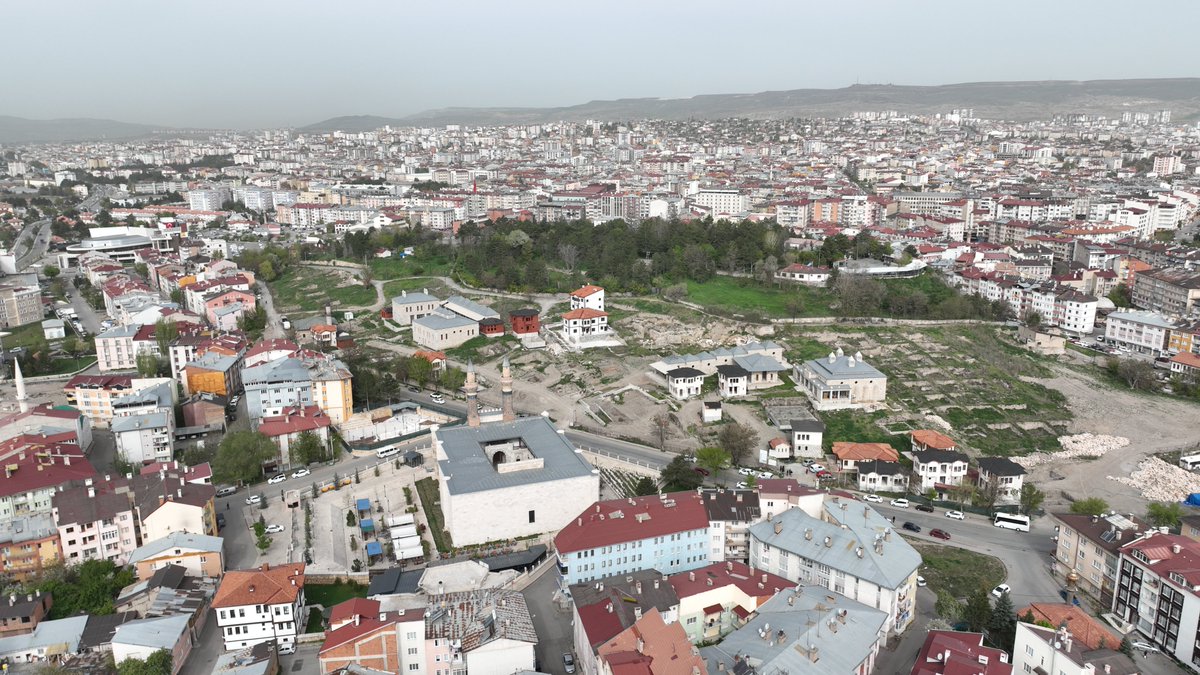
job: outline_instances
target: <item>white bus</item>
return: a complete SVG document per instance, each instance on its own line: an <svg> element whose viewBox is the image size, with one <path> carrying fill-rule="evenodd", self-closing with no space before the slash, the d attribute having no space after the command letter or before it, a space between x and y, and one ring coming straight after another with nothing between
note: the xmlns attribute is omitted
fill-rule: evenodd
<svg viewBox="0 0 1200 675"><path fill-rule="evenodd" d="M996 513L994 520L994 526L1024 532L1030 531L1030 520L1028 516L1009 513Z"/></svg>

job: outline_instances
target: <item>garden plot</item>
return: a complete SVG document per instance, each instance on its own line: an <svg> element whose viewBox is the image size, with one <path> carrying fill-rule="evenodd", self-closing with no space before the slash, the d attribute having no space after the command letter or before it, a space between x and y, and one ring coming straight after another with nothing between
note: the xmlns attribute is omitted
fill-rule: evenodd
<svg viewBox="0 0 1200 675"><path fill-rule="evenodd" d="M862 351L867 362L888 375L888 404L891 409L881 424L886 433L900 434L912 429L933 427L947 430L962 445L988 455L1019 455L1036 451L1058 450L1058 439L1072 419L1063 395L1033 380L1046 372L1045 367L1022 349L1002 339L991 326L951 325L922 329L866 327L802 332L801 340L821 342L830 350L840 346L847 351ZM856 426L839 419L836 426L853 433ZM871 440L866 438L834 437L830 440ZM867 419L862 413L840 413Z"/></svg>
<svg viewBox="0 0 1200 675"><path fill-rule="evenodd" d="M318 269L306 267L293 270L269 285L277 308L282 314L293 311L314 312L322 310L327 303L337 307L366 307L375 303L377 296L375 288L370 285L364 286L358 272L354 270L332 269Z"/></svg>

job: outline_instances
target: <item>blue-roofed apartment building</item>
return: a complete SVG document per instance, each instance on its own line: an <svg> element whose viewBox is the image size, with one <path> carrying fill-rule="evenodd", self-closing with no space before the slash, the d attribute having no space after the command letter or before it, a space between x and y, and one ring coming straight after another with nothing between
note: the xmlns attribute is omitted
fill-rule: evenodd
<svg viewBox="0 0 1200 675"><path fill-rule="evenodd" d="M750 566L804 584L815 584L887 613L886 630L901 633L912 623L916 613L916 579L921 560L920 554L892 529L892 523L866 504L845 498L833 497L825 501L817 519L799 509L790 509L750 528Z"/></svg>

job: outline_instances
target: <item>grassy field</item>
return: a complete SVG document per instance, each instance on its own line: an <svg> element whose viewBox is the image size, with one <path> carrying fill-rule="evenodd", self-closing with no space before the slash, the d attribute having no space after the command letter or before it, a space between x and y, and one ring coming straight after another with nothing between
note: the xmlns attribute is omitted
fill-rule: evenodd
<svg viewBox="0 0 1200 675"><path fill-rule="evenodd" d="M451 265L448 258L438 257L422 259L415 257L395 258L373 259L367 264L374 278L383 280L425 275L434 276L449 276Z"/></svg>
<svg viewBox="0 0 1200 675"><path fill-rule="evenodd" d="M436 547L439 552L450 552L453 548L449 533L445 531L444 518L440 507L438 486L435 480L430 477L416 481L416 488L425 512Z"/></svg>
<svg viewBox="0 0 1200 675"><path fill-rule="evenodd" d="M310 608L305 630L305 633L315 633L324 631L324 626L322 612L315 608Z"/></svg>
<svg viewBox="0 0 1200 675"><path fill-rule="evenodd" d="M885 413L870 413L854 410L821 412L819 416L826 426L823 444L826 451L830 450L834 441L875 442L892 444L898 450L903 450L908 441L904 436L890 434L877 423L887 414Z"/></svg>
<svg viewBox="0 0 1200 675"><path fill-rule="evenodd" d="M868 363L888 376L887 401L890 411L871 414L844 410L820 415L827 425L826 445L834 441L889 441L889 432L901 438L908 430L938 427L925 416L936 414L952 426L947 433L965 447L990 455L1020 455L1035 451L1052 451L1059 448L1057 437L1063 433L1072 418L1063 395L1038 383L1035 379L1050 374L1044 360L1013 344L997 326L949 325L916 328L840 326L835 329L802 329L779 341L789 346L789 357L815 358L839 346L849 353L862 350Z"/></svg>
<svg viewBox="0 0 1200 675"><path fill-rule="evenodd" d="M689 281L687 301L709 308L717 312L748 316L762 316L774 318L797 316L831 316L832 312L829 306L833 295L825 289L802 286L766 287L753 280L723 276L715 276L708 281L701 283Z"/></svg>
<svg viewBox="0 0 1200 675"><path fill-rule="evenodd" d="M435 278L425 277L411 277L389 281L384 284L384 294L387 299L400 295L402 291L427 291L431 294L443 299L454 294L443 282Z"/></svg>
<svg viewBox="0 0 1200 675"><path fill-rule="evenodd" d="M11 334L3 337L2 342L4 348L9 349L20 347L30 347L45 342L44 333L40 321L4 330ZM69 327L67 333L71 335Z"/></svg>
<svg viewBox="0 0 1200 675"><path fill-rule="evenodd" d="M307 601L311 604L320 604L327 609L339 603L352 598L366 598L368 587L364 585L346 581L336 584L307 584L304 589Z"/></svg>
<svg viewBox="0 0 1200 675"><path fill-rule="evenodd" d="M40 375L57 375L71 373L78 371L96 362L97 358L94 356L83 356L74 358L55 358L52 363L53 367L50 371L42 373Z"/></svg>
<svg viewBox="0 0 1200 675"><path fill-rule="evenodd" d="M359 307L372 305L376 299L375 289L371 286L364 286L357 282L352 285L343 285L344 273L331 270L320 270L308 268L291 271L270 284L276 306L282 312L292 311L311 312L321 311L327 303L331 303L336 307Z"/></svg>
<svg viewBox="0 0 1200 675"><path fill-rule="evenodd" d="M1002 562L994 557L950 546L917 542L911 542L914 548L922 555L923 563L919 572L926 580L930 589L936 592L946 589L954 598L964 598L980 587L990 589L1003 582L1006 573Z"/></svg>

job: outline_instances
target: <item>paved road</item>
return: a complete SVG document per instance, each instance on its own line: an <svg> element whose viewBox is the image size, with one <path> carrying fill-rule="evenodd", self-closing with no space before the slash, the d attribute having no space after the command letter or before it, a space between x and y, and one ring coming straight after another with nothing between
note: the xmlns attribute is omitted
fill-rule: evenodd
<svg viewBox="0 0 1200 675"><path fill-rule="evenodd" d="M69 278L66 285L69 299L72 307L86 330L93 335L98 335L101 331L101 320L97 312L91 307L74 286Z"/></svg>
<svg viewBox="0 0 1200 675"><path fill-rule="evenodd" d="M21 252L16 261L16 268L18 272L24 270L32 263L42 258L48 249L51 220L43 219L34 222L24 228L17 239L16 249Z"/></svg>
<svg viewBox="0 0 1200 675"><path fill-rule="evenodd" d="M982 516L968 513L964 521L946 518L942 509L932 514L908 509L895 508L886 503L872 505L885 517L896 516L897 531L913 542L947 544L994 556L1003 562L1008 572L1006 582L1012 587L1011 598L1018 608L1032 602L1047 601L1062 601L1058 593L1061 586L1049 573L1050 557L1053 551L1053 526L1049 517L1035 518L1030 533L1024 533L995 527ZM928 533L931 528L939 528L951 534L951 540L943 541L930 537ZM921 527L922 533L916 534L898 528L908 520Z"/></svg>
<svg viewBox="0 0 1200 675"><path fill-rule="evenodd" d="M258 301L264 308L267 318L266 326L264 332L264 339L275 339L287 337L284 330L283 330L279 314L273 304L273 295L266 283L258 282L256 290L260 295Z"/></svg>
<svg viewBox="0 0 1200 675"><path fill-rule="evenodd" d="M539 672L548 673L555 675L566 675L562 658L562 654L573 651L573 632L572 611L560 609L554 602L554 594L558 586L558 574L553 560L544 567L540 577L522 591L538 638L535 650Z"/></svg>

